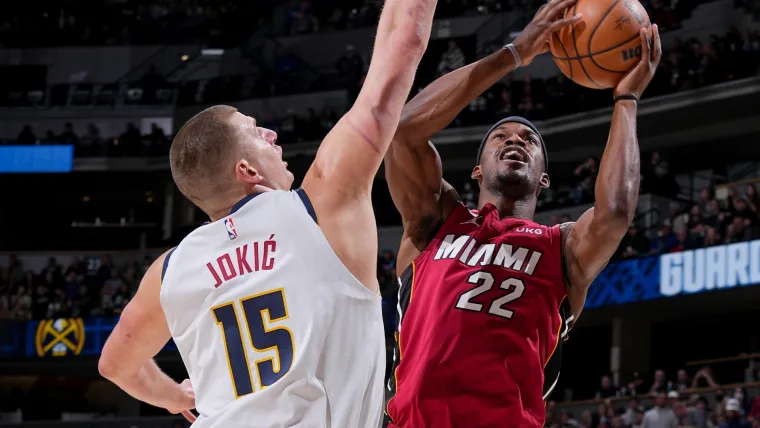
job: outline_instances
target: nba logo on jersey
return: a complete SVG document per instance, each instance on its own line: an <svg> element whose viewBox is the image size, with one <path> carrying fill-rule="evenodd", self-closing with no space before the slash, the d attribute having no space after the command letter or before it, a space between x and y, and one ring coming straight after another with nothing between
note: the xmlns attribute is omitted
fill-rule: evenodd
<svg viewBox="0 0 760 428"><path fill-rule="evenodd" d="M233 240L237 238L237 233L232 219L230 218L229 218L224 220L224 224L230 240Z"/></svg>

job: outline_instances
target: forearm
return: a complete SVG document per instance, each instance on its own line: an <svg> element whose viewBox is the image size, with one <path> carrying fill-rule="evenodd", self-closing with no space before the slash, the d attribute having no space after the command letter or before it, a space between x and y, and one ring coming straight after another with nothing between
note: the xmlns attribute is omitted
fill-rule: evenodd
<svg viewBox="0 0 760 428"><path fill-rule="evenodd" d="M603 217L620 220L621 226L627 229L635 214L638 197L640 177L640 156L637 135L636 123L637 103L631 100L622 100L615 103L609 138L601 160L599 171L595 186L595 218Z"/></svg>
<svg viewBox="0 0 760 428"><path fill-rule="evenodd" d="M449 73L433 82L406 104L402 112L398 133L411 134L407 141L415 141L426 144L428 139L451 123L467 105L515 68L515 61L511 52L505 48L500 50L479 61Z"/></svg>
<svg viewBox="0 0 760 428"><path fill-rule="evenodd" d="M151 359L133 371L118 371L106 377L123 390L136 399L154 406L164 408L171 408L184 398L183 394L178 383L162 372L153 359Z"/></svg>
<svg viewBox="0 0 760 428"><path fill-rule="evenodd" d="M382 52L401 57L412 55L421 57L425 50L429 41L433 18L437 0L386 0L379 20L374 49L375 55Z"/></svg>

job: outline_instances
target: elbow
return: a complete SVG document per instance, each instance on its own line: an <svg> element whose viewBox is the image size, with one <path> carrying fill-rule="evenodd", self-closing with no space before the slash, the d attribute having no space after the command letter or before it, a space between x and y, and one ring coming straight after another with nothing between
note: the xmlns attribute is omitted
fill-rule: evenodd
<svg viewBox="0 0 760 428"><path fill-rule="evenodd" d="M419 62L426 51L429 37L422 30L419 25L415 25L408 28L400 28L393 30L388 40L390 43L391 51L402 57L406 61Z"/></svg>
<svg viewBox="0 0 760 428"><path fill-rule="evenodd" d="M597 214L594 216L602 217L606 222L616 229L626 231L633 222L636 212L637 205L635 200L631 201L626 200L608 203L603 207L597 207Z"/></svg>
<svg viewBox="0 0 760 428"><path fill-rule="evenodd" d="M595 217L602 217L611 224L626 230L632 223L636 214L638 199L638 193L639 185L637 180L614 189L608 189L602 193L602 198L597 197L595 205Z"/></svg>
<svg viewBox="0 0 760 428"><path fill-rule="evenodd" d="M100 357L98 363L98 371L101 376L106 379L111 380L115 379L118 375L119 370L118 365L109 355L104 353Z"/></svg>

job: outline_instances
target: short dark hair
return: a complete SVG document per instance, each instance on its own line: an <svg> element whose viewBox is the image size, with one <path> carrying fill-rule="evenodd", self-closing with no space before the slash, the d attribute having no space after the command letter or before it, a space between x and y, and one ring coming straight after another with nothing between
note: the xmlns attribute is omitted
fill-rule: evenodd
<svg viewBox="0 0 760 428"><path fill-rule="evenodd" d="M235 129L227 119L239 110L228 105L216 105L201 111L186 122L177 133L170 148L170 165L173 178L178 187L183 194L197 204L202 200L219 192L226 183L221 176L226 172L225 163L236 146L234 142Z"/></svg>

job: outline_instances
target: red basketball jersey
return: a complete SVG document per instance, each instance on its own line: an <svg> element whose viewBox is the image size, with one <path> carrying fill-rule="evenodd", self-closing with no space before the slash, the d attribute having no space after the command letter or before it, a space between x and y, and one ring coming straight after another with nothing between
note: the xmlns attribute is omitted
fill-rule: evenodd
<svg viewBox="0 0 760 428"><path fill-rule="evenodd" d="M542 427L545 419L545 401L558 381L562 339L566 336L571 317L564 287L559 226L548 227L520 218L500 219L495 207L489 204L478 213L460 205L448 217L432 241L400 278L397 333L393 372L388 385L387 414L390 428L434 428Z"/></svg>

